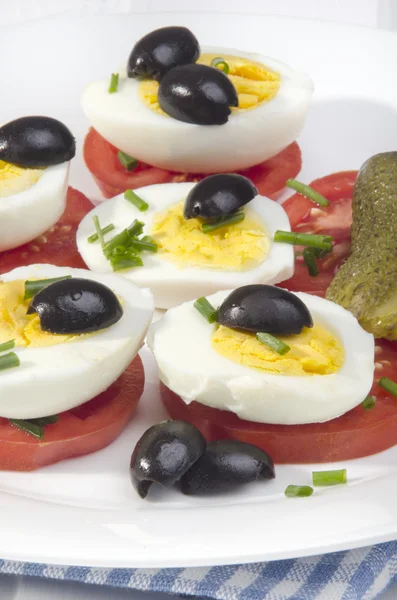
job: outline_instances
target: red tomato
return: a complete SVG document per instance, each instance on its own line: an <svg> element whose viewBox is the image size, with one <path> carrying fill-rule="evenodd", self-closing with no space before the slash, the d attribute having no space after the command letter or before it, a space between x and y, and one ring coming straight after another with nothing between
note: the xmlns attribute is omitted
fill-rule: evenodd
<svg viewBox="0 0 397 600"><path fill-rule="evenodd" d="M29 243L14 249L0 253L0 275L17 267L37 263L49 263L58 266L68 266L74 268L87 268L77 249L75 238L78 225L82 219L93 207L92 203L80 192L69 186L67 196L67 205L64 213L58 223L45 233Z"/></svg>
<svg viewBox="0 0 397 600"><path fill-rule="evenodd" d="M313 181L310 185L329 200L330 205L324 208L313 205L311 201L299 194L295 194L285 201L283 205L289 217L292 231L329 235L333 236L335 244L332 252L323 259L318 262L320 274L315 277L309 275L301 256L296 259L294 276L288 280L278 284L292 291L303 291L324 297L327 288L330 284L337 270L348 256L350 249L350 231L352 220L352 197L357 171L347 171L330 175Z"/></svg>
<svg viewBox="0 0 397 600"><path fill-rule="evenodd" d="M187 405L175 394L162 384L161 391L163 401L171 417L175 419L180 419L190 422L200 429L207 440L224 439L235 439L254 444L266 450L276 463L311 463L341 461L367 456L388 449L396 444L397 436L397 398L393 397L382 389L376 383L382 375L393 379L397 357L397 344L378 339L376 347L376 368L373 388L371 392L376 398L376 406L371 410L366 411L361 405L342 416L325 423L287 426L256 423L239 419L234 413L210 408L195 402Z"/></svg>
<svg viewBox="0 0 397 600"><path fill-rule="evenodd" d="M11 425L7 419L0 418L0 470L31 471L62 460L95 452L109 445L118 437L129 421L137 406L144 387L144 372L141 360L138 355L124 373L105 391L92 400L72 410L60 414L58 422L45 427L45 441L41 442L37 439Z"/></svg>
<svg viewBox="0 0 397 600"><path fill-rule="evenodd" d="M206 175L200 174L181 174L150 166L140 162L134 171L127 171L120 162L117 156L117 149L91 128L86 136L83 150L85 163L105 197L109 198L121 193L128 189L133 189L153 184L183 181L198 181ZM294 142L275 157L256 166L239 172L251 179L262 195L275 196L283 189L288 178L295 177L301 169L301 154L298 144Z"/></svg>

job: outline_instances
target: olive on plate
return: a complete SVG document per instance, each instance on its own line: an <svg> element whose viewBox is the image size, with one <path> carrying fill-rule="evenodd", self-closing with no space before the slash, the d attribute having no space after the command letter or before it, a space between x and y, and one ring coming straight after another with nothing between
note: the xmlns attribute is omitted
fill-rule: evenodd
<svg viewBox="0 0 397 600"><path fill-rule="evenodd" d="M200 54L200 47L198 41L192 32L185 27L179 26L170 26L157 29L149 33L140 39L134 46L128 59L127 70L128 77L159 80L172 68L178 66L193 63L197 60Z"/></svg>
<svg viewBox="0 0 397 600"><path fill-rule="evenodd" d="M167 72L161 80L158 93L158 98L160 106L165 113L177 120L193 124L204 125L221 125L226 123L231 112L231 107L238 107L238 98L236 90L229 78L219 69L200 64L190 64L176 67Z"/></svg>
<svg viewBox="0 0 397 600"><path fill-rule="evenodd" d="M184 210L184 217L188 219L200 217L205 219L209 218L229 215L235 212L240 208L248 203L258 194L258 190L250 180L242 175L225 173L227 174L217 174L211 175L198 182L189 193L185 201Z"/></svg>
<svg viewBox="0 0 397 600"><path fill-rule="evenodd" d="M205 451L195 464L187 471L180 481L181 491L188 495L202 495L227 491L232 489L239 485L259 480L269 480L275 477L274 465L270 456L263 450L254 445L236 440L220 440L209 442Z"/></svg>
<svg viewBox="0 0 397 600"><path fill-rule="evenodd" d="M145 498L152 484L157 483L168 488L176 483L193 464L200 458L206 447L206 441L198 429L187 422L175 420L162 422L151 427L143 434L137 443L131 457L130 466L130 474L132 483L141 498Z"/></svg>
<svg viewBox="0 0 397 600"><path fill-rule="evenodd" d="M29 306L27 314L37 313L39 317L41 328L45 331L55 334L78 334L94 332L108 327L119 321L123 314L122 306L113 291L106 286L94 280L79 278L71 278L57 281L45 287L34 296Z"/></svg>
<svg viewBox="0 0 397 600"><path fill-rule="evenodd" d="M7 123L0 128L0 159L20 166L36 168L52 166L71 160L75 156L76 148L75 139L69 129L59 120L43 116L26 116Z"/></svg>
<svg viewBox="0 0 397 600"><path fill-rule="evenodd" d="M286 335L299 334L304 327L312 328L313 322L310 312L304 303L294 294L282 288L263 284L256 284L241 287L231 292L219 307L217 315L217 322L227 327L255 332L264 332L272 334Z"/></svg>

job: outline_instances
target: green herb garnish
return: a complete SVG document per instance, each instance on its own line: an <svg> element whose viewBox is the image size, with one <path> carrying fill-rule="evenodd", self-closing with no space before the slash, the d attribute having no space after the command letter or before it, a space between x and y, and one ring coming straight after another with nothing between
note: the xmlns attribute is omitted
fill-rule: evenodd
<svg viewBox="0 0 397 600"><path fill-rule="evenodd" d="M222 71L227 75L230 71L228 63L221 57L216 57L211 61L211 65L210 66L218 69Z"/></svg>
<svg viewBox="0 0 397 600"><path fill-rule="evenodd" d="M108 93L113 93L117 92L119 80L119 74L117 73L112 73L108 90Z"/></svg>
<svg viewBox="0 0 397 600"><path fill-rule="evenodd" d="M40 441L44 441L44 427L48 425L56 423L60 417L57 414L52 416L32 419L27 420L17 419L9 419L9 422L16 427L22 430L36 438L40 440Z"/></svg>
<svg viewBox="0 0 397 600"><path fill-rule="evenodd" d="M346 469L339 469L341 470L317 471L312 472L312 482L315 487L326 486L331 486L336 485L343 484L347 483L347 473Z"/></svg>
<svg viewBox="0 0 397 600"><path fill-rule="evenodd" d="M266 345L279 354L283 355L287 353L291 350L290 346L286 344L281 340L277 338L270 334L263 332L258 332L256 335L257 340Z"/></svg>
<svg viewBox="0 0 397 600"><path fill-rule="evenodd" d="M387 391L394 396L397 396L397 383L396 383L392 380L386 377L382 377L378 382L379 386Z"/></svg>
<svg viewBox="0 0 397 600"><path fill-rule="evenodd" d="M301 233L277 230L274 235L274 241L277 242L316 248L326 250L329 252L332 250L332 246L333 238L330 236L310 234Z"/></svg>
<svg viewBox="0 0 397 600"><path fill-rule="evenodd" d="M365 411L370 410L375 407L376 403L376 399L373 397L374 396L368 395L362 403L362 407L363 407Z"/></svg>
<svg viewBox="0 0 397 600"><path fill-rule="evenodd" d="M211 324L215 322L217 315L217 311L205 297L201 297L195 301L193 305L196 310Z"/></svg>
<svg viewBox="0 0 397 600"><path fill-rule="evenodd" d="M329 201L323 196L314 190L313 188L294 179L287 179L286 186L292 189L311 200L313 202L323 207L329 206Z"/></svg>
<svg viewBox="0 0 397 600"><path fill-rule="evenodd" d="M114 224L110 224L108 225L102 229L101 228L102 237L108 233L114 230L115 228ZM95 233L93 234L87 238L88 243L93 243L97 241L98 241L99 237L97 233Z"/></svg>
<svg viewBox="0 0 397 600"><path fill-rule="evenodd" d="M144 212L149 208L149 205L132 190L131 189L124 192L124 198L135 206L139 211Z"/></svg>
<svg viewBox="0 0 397 600"><path fill-rule="evenodd" d="M49 285L63 280L72 278L73 277L69 275L59 277L39 280L25 281L25 289L24 300L27 300L35 296L36 294Z"/></svg>
<svg viewBox="0 0 397 600"><path fill-rule="evenodd" d="M290 485L286 488L285 492L285 496L290 497L308 497L312 495L314 491L312 487L310 486L306 486Z"/></svg>
<svg viewBox="0 0 397 600"><path fill-rule="evenodd" d="M20 360L18 356L13 352L10 352L1 356L0 357L0 370L4 370L20 366Z"/></svg>
<svg viewBox="0 0 397 600"><path fill-rule="evenodd" d="M202 228L203 233L207 234L224 227L230 225L238 223L245 219L245 212L239 212L229 216L222 217L213 222L209 223L203 223Z"/></svg>
<svg viewBox="0 0 397 600"><path fill-rule="evenodd" d="M308 270L309 276L316 277L319 273L316 257L311 248L305 248L302 253L304 262Z"/></svg>
<svg viewBox="0 0 397 600"><path fill-rule="evenodd" d="M0 344L0 353L3 352L10 350L15 347L15 341L14 339Z"/></svg>
<svg viewBox="0 0 397 600"><path fill-rule="evenodd" d="M131 171L135 169L138 165L138 160L135 158L119 150L117 155L120 162L126 169L126 170Z"/></svg>

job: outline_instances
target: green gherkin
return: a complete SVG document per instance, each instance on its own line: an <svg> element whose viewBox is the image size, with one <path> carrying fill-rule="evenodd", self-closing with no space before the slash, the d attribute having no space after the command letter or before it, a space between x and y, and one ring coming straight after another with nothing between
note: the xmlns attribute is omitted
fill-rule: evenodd
<svg viewBox="0 0 397 600"><path fill-rule="evenodd" d="M386 152L374 156L367 160L359 171L353 194L353 214L351 255L337 273L326 293L326 298L351 311L359 321L363 328L378 337L382 337L392 340L397 340L397 152Z"/></svg>

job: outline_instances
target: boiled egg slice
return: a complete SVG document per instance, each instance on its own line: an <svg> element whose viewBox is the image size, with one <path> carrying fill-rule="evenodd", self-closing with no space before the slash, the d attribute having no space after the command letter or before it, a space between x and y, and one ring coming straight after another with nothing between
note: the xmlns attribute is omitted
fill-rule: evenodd
<svg viewBox="0 0 397 600"><path fill-rule="evenodd" d="M139 288L127 279L108 274L99 275L85 270L41 264L17 268L0 277L0 343L16 338L15 352L20 360L20 367L0 371L0 417L26 419L49 416L71 409L92 399L111 385L127 367L140 348L153 315L153 301L149 290ZM112 290L118 298L123 308L123 315L116 323L95 333L76 335L60 335L50 334L40 329L37 316L31 320L26 317L26 305L23 298L24 284L26 280L57 278L65 275L98 281Z"/></svg>
<svg viewBox="0 0 397 600"><path fill-rule="evenodd" d="M0 160L0 252L20 246L34 239L42 234L57 222L65 210L69 168L69 162L43 168L32 168L22 167Z"/></svg>
<svg viewBox="0 0 397 600"><path fill-rule="evenodd" d="M293 246L272 242L276 229L290 230L289 220L283 208L272 200L258 195L244 208L246 216L243 222L210 234L202 234L199 219L184 220L183 215L183 204L189 191L193 189L195 183L171 183L144 187L136 191L140 198L148 204L148 211L141 212L121 195L102 203L85 216L77 231L77 245L82 258L91 270L100 273L112 273L112 266L105 256L99 243L89 243L88 238L94 233L93 216L98 217L102 229L111 223L115 228L106 240L119 233L137 219L144 223L144 233L152 237L158 245L157 253L142 253L143 266L116 272L143 287L149 287L154 295L155 307L168 308L198 296L211 294L219 290L254 283L275 283L292 277L294 266Z"/></svg>
<svg viewBox="0 0 397 600"><path fill-rule="evenodd" d="M195 173L208 173L232 171L256 165L270 158L294 141L302 130L313 92L313 83L307 75L296 71L283 63L265 56L224 48L204 48L197 62L208 65L217 57L221 57L228 65L230 78L238 94L239 107L233 109L226 124L205 126L178 121L161 111L158 100L158 83L154 81L140 81L126 77L125 68L120 73L117 91L109 94L109 80L94 82L87 87L82 98L82 107L92 126L108 141L124 152L148 164L170 170Z"/></svg>
<svg viewBox="0 0 397 600"><path fill-rule="evenodd" d="M351 313L330 301L304 293L296 293L311 313L314 326L303 330L301 334L285 337L292 350L281 356L256 339L255 335L208 323L190 301L170 310L156 323L151 326L148 335L148 343L157 361L161 381L188 404L193 401L218 409L232 411L242 419L263 423L289 425L322 422L337 418L362 402L372 387L374 368L374 337L364 331ZM219 292L207 298L214 308L218 308L229 294L230 290Z"/></svg>

